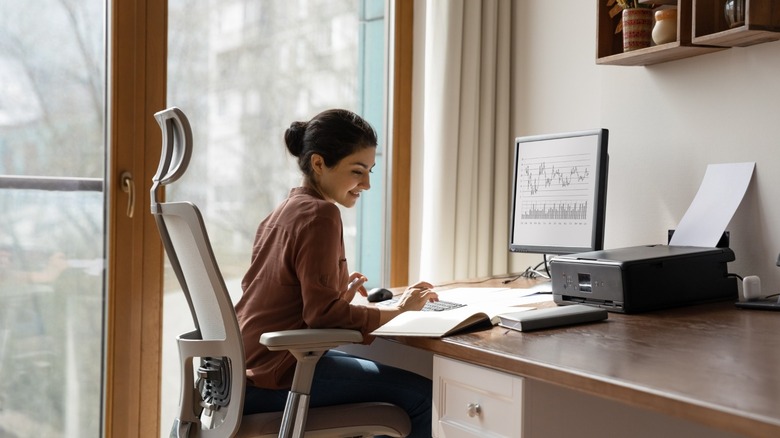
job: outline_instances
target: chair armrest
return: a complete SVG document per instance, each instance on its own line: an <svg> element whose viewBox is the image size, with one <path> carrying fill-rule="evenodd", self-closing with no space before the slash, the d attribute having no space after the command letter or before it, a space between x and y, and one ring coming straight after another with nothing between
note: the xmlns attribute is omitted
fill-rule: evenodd
<svg viewBox="0 0 780 438"><path fill-rule="evenodd" d="M362 333L356 330L342 329L300 329L298 330L292 330L269 332L262 334L260 338L260 343L264 345L270 350L274 351L281 350L299 350L328 349L337 347L346 344L362 342L363 338Z"/></svg>

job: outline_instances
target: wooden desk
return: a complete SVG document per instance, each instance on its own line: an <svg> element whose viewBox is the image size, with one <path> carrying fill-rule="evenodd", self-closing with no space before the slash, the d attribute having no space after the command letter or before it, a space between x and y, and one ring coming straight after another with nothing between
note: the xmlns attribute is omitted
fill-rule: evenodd
<svg viewBox="0 0 780 438"><path fill-rule="evenodd" d="M611 313L607 322L532 332L508 331L500 327L486 328L441 339L419 338L396 338L395 341L453 359L556 385L561 387L703 424L709 427L746 436L780 437L780 312L738 309L731 303L716 303L631 315ZM501 286L497 280L480 284L486 287Z"/></svg>

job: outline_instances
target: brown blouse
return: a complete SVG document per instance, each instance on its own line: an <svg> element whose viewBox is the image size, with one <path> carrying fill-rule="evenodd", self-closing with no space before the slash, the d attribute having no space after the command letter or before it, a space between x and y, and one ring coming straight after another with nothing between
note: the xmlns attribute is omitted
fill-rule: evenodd
<svg viewBox="0 0 780 438"><path fill-rule="evenodd" d="M281 330L311 328L343 328L361 330L367 343L374 339L367 334L379 327L379 311L375 308L353 305L341 297L346 290L349 274L345 255L341 214L336 204L323 200L315 190L299 187L291 190L289 196L258 227L253 247L251 264L242 282L243 295L236 305L236 312L243 339L246 358L246 373L249 385L272 389L290 388L296 359L286 351L270 351L259 343L260 335L265 332Z"/></svg>

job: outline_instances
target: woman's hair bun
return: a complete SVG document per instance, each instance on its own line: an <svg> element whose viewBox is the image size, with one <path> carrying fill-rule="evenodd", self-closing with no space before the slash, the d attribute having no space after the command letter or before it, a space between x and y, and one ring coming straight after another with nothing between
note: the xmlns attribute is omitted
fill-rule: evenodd
<svg viewBox="0 0 780 438"><path fill-rule="evenodd" d="M284 139L288 150L293 156L298 157L302 153L304 145L303 141L307 126L307 122L296 121L296 122L291 123L290 127L285 131Z"/></svg>

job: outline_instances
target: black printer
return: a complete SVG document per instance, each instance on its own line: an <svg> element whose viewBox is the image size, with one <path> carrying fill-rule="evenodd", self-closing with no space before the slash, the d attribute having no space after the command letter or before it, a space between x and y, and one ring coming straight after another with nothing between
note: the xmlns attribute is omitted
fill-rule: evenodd
<svg viewBox="0 0 780 438"><path fill-rule="evenodd" d="M727 262L736 260L731 248L720 248L659 245L648 245L563 255L552 258L549 263L554 301L559 305L572 304L587 304L622 313L636 313L665 308L722 300L737 300L738 288L736 278L728 275Z"/></svg>

